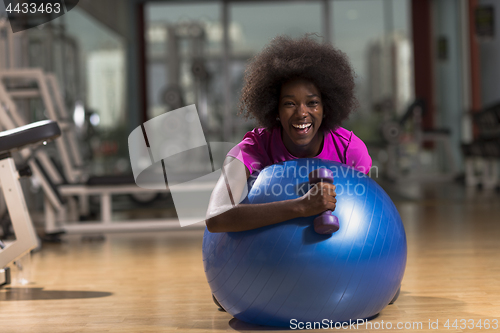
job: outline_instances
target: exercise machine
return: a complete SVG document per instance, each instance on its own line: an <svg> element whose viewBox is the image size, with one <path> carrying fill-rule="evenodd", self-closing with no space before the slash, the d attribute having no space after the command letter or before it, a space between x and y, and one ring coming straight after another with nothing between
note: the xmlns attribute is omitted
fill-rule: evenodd
<svg viewBox="0 0 500 333"><path fill-rule="evenodd" d="M6 30L4 35L0 36L0 43L5 42L8 46L4 63L0 72L0 128L5 129L12 129L33 121L32 115L26 113L32 100L39 100L43 106L44 113L43 117L58 122L63 140L55 141L55 148L61 168L45 150L39 150L31 160L30 165L44 192L45 233L50 234L57 234L61 232L94 232L163 229L179 226L177 219L161 219L134 221L112 221L113 203L112 197L116 195L146 195L169 193L169 188L155 191L138 187L135 183L132 175L127 175L96 177L92 176L82 156L78 141L75 135L76 129L72 118L66 109L67 102L75 99L75 89L68 89L68 84L76 80L79 84L78 69L78 46L76 42L64 34L63 27L47 25L42 31L34 31L24 34L22 41L15 42L13 34ZM200 120L206 123L206 91L208 74L203 60L205 37L203 28L195 24L187 26L176 26L175 40L189 40L193 49L192 69L194 80L192 85L198 100L203 101L200 106ZM96 220L79 223L80 216L90 217L89 196L99 196L101 215ZM62 72L53 63L58 55L66 59L69 55L71 60L67 70ZM33 53L41 55L40 59L21 59L15 55L25 56ZM54 52L54 42L64 46L61 54ZM46 71L57 71L61 84L54 74ZM194 188L188 191L200 190Z"/></svg>
<svg viewBox="0 0 500 333"><path fill-rule="evenodd" d="M19 179L24 176L31 176L31 170L28 166L18 170L12 154L24 147L44 143L60 136L61 132L57 123L49 120L45 120L10 130L0 132L0 183L11 221L15 236L15 241L0 241L0 284L7 284L10 280L7 265L26 254L38 245L37 237L28 210Z"/></svg>
<svg viewBox="0 0 500 333"><path fill-rule="evenodd" d="M56 121L60 124L63 139L55 142L56 148L62 164L62 173L46 153L42 151L37 152L37 156L33 161L33 168L37 170L36 175L42 186L45 196L44 202L45 230L47 234L58 234L62 232L97 232L160 229L170 228L178 226L177 222L173 220L111 223L112 213L112 195L151 193L151 190L138 187L134 182L132 175L128 176L91 177L82 160L78 143L74 135L75 131L74 124L68 116L55 75L47 74L40 69L33 69L11 69L0 72L0 123L3 128L9 129L20 126L26 123L19 111L16 104L16 99L40 99L45 107L49 119ZM79 217L89 215L89 196L98 196L101 204L101 215L100 220L78 224ZM168 192L167 188L160 192ZM77 203L75 197L79 198Z"/></svg>

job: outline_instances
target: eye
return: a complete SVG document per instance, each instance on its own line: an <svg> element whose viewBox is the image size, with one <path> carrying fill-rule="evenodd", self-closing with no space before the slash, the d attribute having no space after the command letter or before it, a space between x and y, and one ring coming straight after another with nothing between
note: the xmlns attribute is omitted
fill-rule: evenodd
<svg viewBox="0 0 500 333"><path fill-rule="evenodd" d="M316 106L320 104L320 101L316 100L313 100L309 102L309 105L314 106Z"/></svg>
<svg viewBox="0 0 500 333"><path fill-rule="evenodd" d="M293 106L294 105L293 102L289 101L284 102L284 105L287 106Z"/></svg>

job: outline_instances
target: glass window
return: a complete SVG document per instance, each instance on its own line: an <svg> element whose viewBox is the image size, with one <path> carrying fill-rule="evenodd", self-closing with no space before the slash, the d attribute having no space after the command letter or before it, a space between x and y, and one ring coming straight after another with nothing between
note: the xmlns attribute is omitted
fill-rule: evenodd
<svg viewBox="0 0 500 333"><path fill-rule="evenodd" d="M185 105L196 104L199 115L208 140L214 140L222 123L220 118L223 110L222 31L220 20L221 7L219 3L200 4L160 3L153 2L145 5L146 52L147 56L147 83L148 119L168 111L173 110Z"/></svg>
<svg viewBox="0 0 500 333"><path fill-rule="evenodd" d="M323 24L322 5L319 1L309 1L307 2L295 2L291 3L281 2L230 3L230 12L231 46L231 83L232 109L236 112L243 81L242 80L246 62L257 53L273 38L283 33L292 37L299 37L305 34L314 34L318 40L322 41L322 28ZM241 140L245 132L256 126L254 122L246 122L240 117L235 117L234 140Z"/></svg>
<svg viewBox="0 0 500 333"><path fill-rule="evenodd" d="M18 68L29 67L41 68L47 73L55 74L61 95L66 107L66 115L58 114L59 121L76 119L78 142L82 149L78 155L91 170L92 174L126 172L129 167L126 127L127 128L125 93L126 74L125 38L102 23L77 6L63 16L40 26L14 34L19 40L18 54L14 67ZM19 100L19 111L27 114L25 121L30 122L46 118L46 108L40 99ZM80 115L74 119L75 111ZM81 160L74 163L80 164Z"/></svg>
<svg viewBox="0 0 500 333"><path fill-rule="evenodd" d="M356 73L356 86L360 109L352 115L345 125L365 141L378 141L380 137L379 132L380 124L383 119L391 118L400 116L413 98L412 53L409 26L409 0L334 0L330 2L331 32L333 44L347 54Z"/></svg>
<svg viewBox="0 0 500 333"><path fill-rule="evenodd" d="M280 34L284 34L294 37L299 37L305 34L317 34L318 38L322 40L322 7L320 2L313 1L293 3L270 2L242 3L230 3L230 16L232 28L236 30L238 34L232 41L231 48L232 54L236 57L254 54L262 49L271 39Z"/></svg>
<svg viewBox="0 0 500 333"><path fill-rule="evenodd" d="M126 105L126 43L124 37L113 31L84 11L76 7L65 15L57 19L64 28L70 44L75 49L73 53L65 53L65 59L55 58L55 69L59 76L62 83L60 87L65 87L67 99L70 95L74 106L71 113L82 105L87 113L85 131L80 133L80 139L90 153L92 174L111 174L123 172L127 172L129 168L128 157ZM57 65L66 67L57 69ZM60 47L69 48L65 45Z"/></svg>
<svg viewBox="0 0 500 333"><path fill-rule="evenodd" d="M196 104L207 136L212 140L221 139L224 113L224 93L222 27L222 2L184 4L177 2L162 3L148 2L145 7L146 23L148 103L148 117L150 118L183 105ZM358 132L363 139L371 139L378 135L378 125L382 116L400 114L412 97L411 48L409 29L409 0L331 0L329 17L331 30L330 35L335 46L348 54L356 73L357 93L361 108L346 126ZM324 25L323 2L319 1L296 2L228 1L230 57L229 68L230 82L233 141L238 141L244 133L254 127L255 123L236 116L244 71L247 61L264 47L271 39L280 34L298 37L309 33L322 42ZM388 57L394 47L397 57Z"/></svg>
<svg viewBox="0 0 500 333"><path fill-rule="evenodd" d="M41 67L50 72L55 72L68 101L74 102L78 99L99 114L100 118L99 128L108 129L116 127L118 123L125 123L124 85L125 79L125 47L123 37L112 31L77 7L71 11L39 29L29 29L29 67Z"/></svg>

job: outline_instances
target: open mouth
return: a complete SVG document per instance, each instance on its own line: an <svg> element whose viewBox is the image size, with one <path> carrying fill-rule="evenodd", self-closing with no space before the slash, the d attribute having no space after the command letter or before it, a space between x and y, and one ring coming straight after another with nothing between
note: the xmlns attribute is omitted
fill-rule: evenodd
<svg viewBox="0 0 500 333"><path fill-rule="evenodd" d="M304 134L308 133L311 127L312 127L312 123L299 123L297 124L292 124L293 127L298 134Z"/></svg>

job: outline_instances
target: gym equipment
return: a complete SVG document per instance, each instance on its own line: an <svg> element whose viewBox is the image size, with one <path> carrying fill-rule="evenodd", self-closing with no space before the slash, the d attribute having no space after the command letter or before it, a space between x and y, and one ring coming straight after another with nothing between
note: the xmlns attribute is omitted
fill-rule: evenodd
<svg viewBox="0 0 500 333"><path fill-rule="evenodd" d="M125 176L93 177L89 175L88 165L84 163L76 134L77 130L72 118L66 109L66 102L72 102L79 98L81 92L78 61L78 43L64 32L64 24L47 23L42 31L37 29L13 34L8 23L0 17L0 128L5 130L15 128L30 123L33 115L29 107L31 100L40 100L45 111L42 117L57 121L62 131L63 140L57 140L55 144L62 171L45 150L38 150L29 163L35 177L40 183L44 193L45 233L55 235L66 232L91 232L160 229L167 229L179 226L175 218L165 223L165 219L145 220L112 224L113 196L122 195L149 195L153 191L137 187L131 174ZM101 219L92 223L77 224L80 218L90 216L90 207L89 196L96 196L100 197ZM31 151L21 151L22 158L27 159ZM57 73L63 84L59 85L58 80L53 72ZM155 197L166 191L155 191ZM4 215L0 202L0 217Z"/></svg>
<svg viewBox="0 0 500 333"><path fill-rule="evenodd" d="M52 22L45 25L43 30L36 29L13 35L7 21L0 19L0 125L2 129L10 129L24 125L36 116L57 121L61 127L63 139L56 142L57 156L62 168L62 172L47 153L47 150L38 151L30 166L42 186L44 194L45 230L46 234L56 234L64 232L98 232L136 230L151 230L179 228L179 219L156 218L127 221L113 221L113 197L126 194L132 196L135 202L150 194L152 199L169 192L168 188L154 191L138 187L135 183L132 175L91 177L88 166L82 158L73 120L66 109L67 105L81 99L81 81L79 75L78 42L65 33L64 20L58 23ZM183 46L186 40L190 46L193 76L189 93L194 92L199 106L199 119L206 124L207 110L206 104L208 71L205 65L204 48L206 37L202 26L193 21L187 25L179 24L171 27L176 31L168 39ZM167 48L172 79L167 82L180 87L166 96L169 101L182 101L183 93L180 89L181 57L181 49ZM81 224L78 220L91 216L89 196L99 196L101 216L89 223ZM44 105L38 109L44 114L34 114L30 107L32 100L38 100ZM201 222L204 218L204 213L195 219ZM179 127L181 134L190 136ZM193 186L189 191L199 191ZM2 212L0 205L0 217Z"/></svg>
<svg viewBox="0 0 500 333"><path fill-rule="evenodd" d="M397 121L385 121L381 128L381 133L383 138L387 144L387 153L388 157L387 166L387 176L394 181L449 181L454 179L457 175L456 163L452 152L451 137L451 131L447 128L422 129L422 116L425 112L426 106L423 100L418 99L409 105L404 115ZM440 172L429 172L422 167L421 156L424 146L424 142L440 143L446 156L446 162L447 170ZM405 137L405 128L411 120L411 135Z"/></svg>
<svg viewBox="0 0 500 333"><path fill-rule="evenodd" d="M16 238L15 241L2 243L0 250L0 269L5 273L5 268L8 264L27 253L38 245L37 239L26 204L19 180L21 174L30 175L28 170L21 171L16 169L12 153L26 146L37 144L60 137L61 132L57 122L47 120L34 123L10 130L0 132L0 182Z"/></svg>
<svg viewBox="0 0 500 333"><path fill-rule="evenodd" d="M15 99L40 98L46 108L48 117L61 124L63 140L56 141L56 147L61 159L63 172L61 173L44 151L36 151L36 158L32 160L30 165L35 175L42 185L45 196L44 202L45 224L45 234L57 234L63 232L73 233L126 231L137 230L153 230L179 228L179 223L177 219L154 219L122 222L118 221L112 221L112 196L127 194L150 194L153 190L138 187L135 183L132 175L97 177L89 177L79 153L78 145L74 133L74 125L67 114L56 78L51 74L46 74L41 69L23 69L7 70L0 72L0 123L3 128L9 129L24 125L25 121L21 116L16 106ZM100 196L101 216L100 221L82 223L70 223L79 221L79 216L88 214L89 208L89 196ZM6 84L13 81L33 84L30 88L19 88L13 89ZM156 189L154 193L165 193L170 190L164 187L163 189ZM200 217L197 221L202 221L204 217ZM75 197L79 199L77 204Z"/></svg>
<svg viewBox="0 0 500 333"><path fill-rule="evenodd" d="M331 210L327 210L321 214L321 215L314 219L314 228L317 233L322 234L330 234L337 231L339 228L339 222L337 217L333 215ZM309 184L313 185L319 182L325 182L333 184L333 173L330 169L320 168L313 171L309 174Z"/></svg>
<svg viewBox="0 0 500 333"><path fill-rule="evenodd" d="M308 175L313 169L324 168L331 170L334 174L337 196L337 206L335 213L343 225L337 232L329 235L322 235L315 232L313 226L314 216L299 218L245 232L215 233L205 232L203 242L203 256L205 273L213 295L227 312L242 321L259 325L290 327L290 320L307 321L321 321L325 319L340 322L372 317L378 313L396 297L405 271L407 252L405 231L397 210L391 200L381 187L364 174L340 163L315 159L297 159L269 166L260 173L243 203L263 203L298 198L308 190Z"/></svg>
<svg viewBox="0 0 500 333"><path fill-rule="evenodd" d="M167 76L166 78L167 86L162 89L160 99L170 110L174 110L186 105L187 95L194 94L199 114L200 120L204 129L209 129L208 108L208 98L209 92L208 86L210 74L206 64L207 58L205 47L207 42L205 28L203 24L195 21L172 24L165 24L163 27L166 37L167 35L165 49L166 60L165 64ZM187 85L181 82L182 75L188 75L192 76L192 83ZM183 64L187 59L191 64L191 71L187 73L183 73ZM182 50L186 47L190 48L187 50ZM185 58L188 53L189 59Z"/></svg>
<svg viewBox="0 0 500 333"><path fill-rule="evenodd" d="M480 111L476 112L471 112L466 115L477 130L475 138L469 142L461 144L462 152L465 158L465 182L467 186L480 186L485 189L500 188L499 164L500 160L500 102L487 107Z"/></svg>

